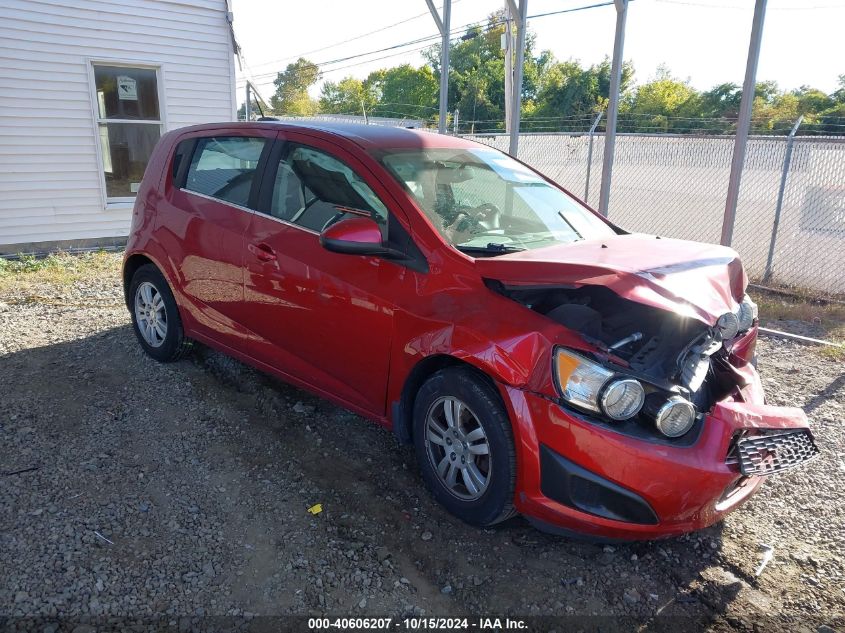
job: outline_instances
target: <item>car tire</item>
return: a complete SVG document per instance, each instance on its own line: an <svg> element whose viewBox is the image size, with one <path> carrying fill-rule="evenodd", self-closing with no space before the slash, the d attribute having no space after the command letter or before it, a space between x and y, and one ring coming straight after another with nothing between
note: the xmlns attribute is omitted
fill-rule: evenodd
<svg viewBox="0 0 845 633"><path fill-rule="evenodd" d="M130 311L134 332L145 352L159 362L172 362L182 358L191 346L192 342L185 336L177 304L170 288L161 272L153 264L147 264L138 268L132 278L129 291Z"/></svg>
<svg viewBox="0 0 845 633"><path fill-rule="evenodd" d="M416 455L425 483L437 501L453 514L468 523L477 526L489 526L505 520L516 514L513 504L516 472L516 459L511 423L499 395L486 378L470 368L452 367L435 372L421 387L415 400L413 414L413 435ZM486 441L487 455L482 453ZM453 468L459 471L452 477Z"/></svg>

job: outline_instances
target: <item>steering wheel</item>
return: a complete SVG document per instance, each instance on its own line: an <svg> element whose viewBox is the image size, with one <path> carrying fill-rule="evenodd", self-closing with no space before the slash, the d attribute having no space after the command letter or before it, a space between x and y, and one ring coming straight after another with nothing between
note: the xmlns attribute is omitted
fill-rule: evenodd
<svg viewBox="0 0 845 633"><path fill-rule="evenodd" d="M499 229L501 225L502 212L497 206L491 203L485 203L468 211L469 215L470 213L482 228L489 230Z"/></svg>
<svg viewBox="0 0 845 633"><path fill-rule="evenodd" d="M328 219L322 227L321 232L325 231L328 228L343 218L347 214L343 211L339 211Z"/></svg>

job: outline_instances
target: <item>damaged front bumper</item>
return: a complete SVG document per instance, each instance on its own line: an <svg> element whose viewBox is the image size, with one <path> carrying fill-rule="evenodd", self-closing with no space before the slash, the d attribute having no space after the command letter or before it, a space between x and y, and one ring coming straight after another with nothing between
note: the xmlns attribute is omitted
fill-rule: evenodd
<svg viewBox="0 0 845 633"><path fill-rule="evenodd" d="M622 434L594 423L544 396L502 385L501 391L513 421L519 466L515 507L541 527L607 539L634 540L667 537L708 527L744 502L758 487L766 475L806 462L818 453L801 408L763 405L759 377L749 364L742 370L750 381L734 398L719 402L711 409L693 442L681 444Z"/></svg>

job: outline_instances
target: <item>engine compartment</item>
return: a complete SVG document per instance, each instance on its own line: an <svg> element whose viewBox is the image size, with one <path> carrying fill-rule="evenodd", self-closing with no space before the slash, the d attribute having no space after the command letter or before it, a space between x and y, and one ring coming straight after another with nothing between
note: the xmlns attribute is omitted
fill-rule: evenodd
<svg viewBox="0 0 845 633"><path fill-rule="evenodd" d="M509 288L499 284L495 290L573 331L579 332L585 340L599 348L607 357L608 362L664 391L679 393L691 401L699 412L707 411L738 385L728 362L728 354L719 335L714 329L697 320L625 299L603 286Z"/></svg>

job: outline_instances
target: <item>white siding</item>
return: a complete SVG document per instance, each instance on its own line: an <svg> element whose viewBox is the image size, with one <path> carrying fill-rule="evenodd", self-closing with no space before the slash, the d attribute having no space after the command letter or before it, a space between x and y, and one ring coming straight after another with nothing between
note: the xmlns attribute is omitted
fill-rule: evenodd
<svg viewBox="0 0 845 633"><path fill-rule="evenodd" d="M91 60L161 66L162 118L167 130L199 123L233 120L235 116L234 69L226 0L3 0L3 18L0 22L0 246L13 244L121 237L128 234L131 204L105 204L88 68Z"/></svg>

